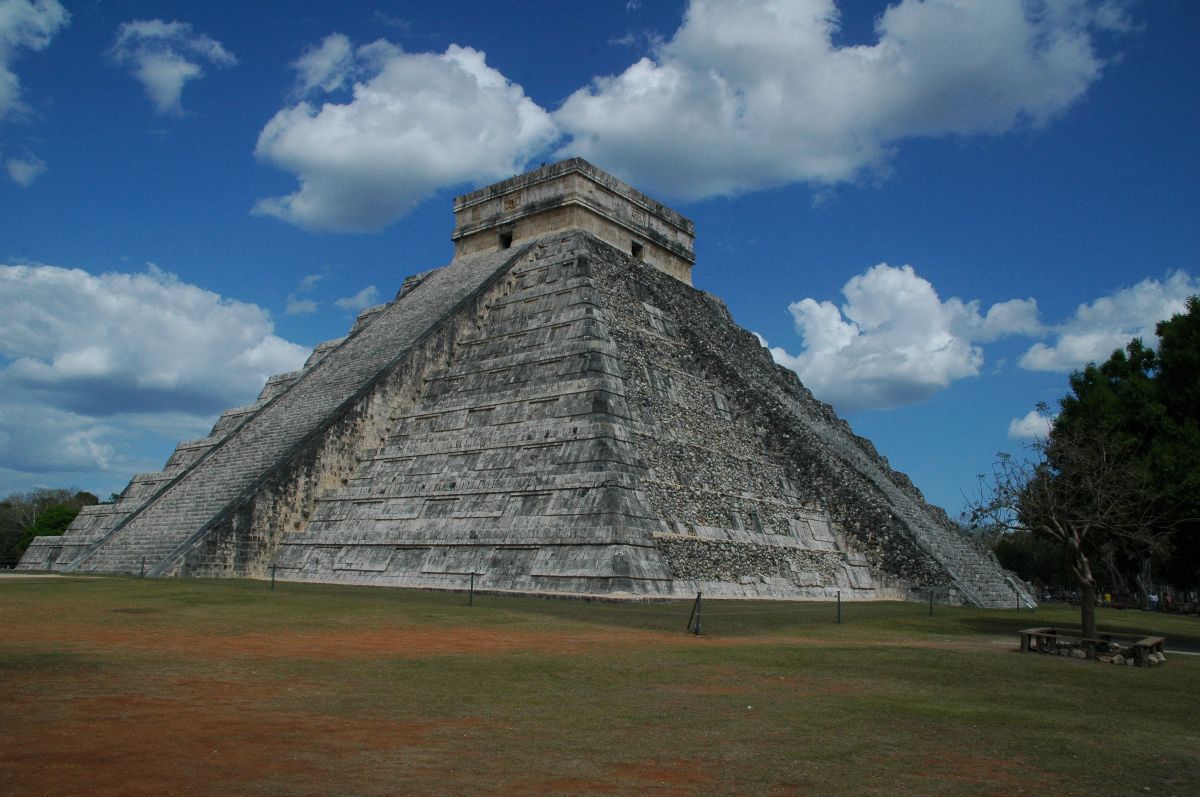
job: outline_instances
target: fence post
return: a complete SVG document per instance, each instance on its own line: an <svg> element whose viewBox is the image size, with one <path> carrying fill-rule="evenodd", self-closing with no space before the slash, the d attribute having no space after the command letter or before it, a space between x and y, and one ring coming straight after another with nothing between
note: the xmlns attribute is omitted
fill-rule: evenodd
<svg viewBox="0 0 1200 797"><path fill-rule="evenodd" d="M270 588L273 592L275 589L276 565L271 565L271 586Z"/></svg>
<svg viewBox="0 0 1200 797"><path fill-rule="evenodd" d="M839 589L837 592L837 623L840 624L842 623L842 615L841 594Z"/></svg>
<svg viewBox="0 0 1200 797"><path fill-rule="evenodd" d="M475 573L472 571L470 574L469 599L468 606L473 606L473 595L474 587Z"/></svg>
<svg viewBox="0 0 1200 797"><path fill-rule="evenodd" d="M694 620L694 630L696 636L700 635L700 628L701 624L700 615L701 592L697 592L696 598L694 602L687 626L687 630L692 630Z"/></svg>
<svg viewBox="0 0 1200 797"><path fill-rule="evenodd" d="M145 556L141 556L141 566L140 577L143 578L145 577Z"/></svg>
<svg viewBox="0 0 1200 797"><path fill-rule="evenodd" d="M929 587L929 616L932 617L933 615L933 587Z"/></svg>

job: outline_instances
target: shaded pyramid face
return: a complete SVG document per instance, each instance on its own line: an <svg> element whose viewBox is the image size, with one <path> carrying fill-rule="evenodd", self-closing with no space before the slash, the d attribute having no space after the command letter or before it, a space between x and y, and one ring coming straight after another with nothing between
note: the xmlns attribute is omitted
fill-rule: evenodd
<svg viewBox="0 0 1200 797"><path fill-rule="evenodd" d="M44 538L31 548L22 567L159 575L237 575L398 586L476 588L574 594L779 597L890 597L916 585L943 585L974 604L1013 606L1021 589L883 460L730 318L720 302L581 231L548 235L512 249L458 258L444 268L410 279L396 301L366 313L347 338L320 345L303 371L274 378L255 405L225 413L208 439L181 444L163 473L138 476L119 503L82 515L64 538Z"/></svg>

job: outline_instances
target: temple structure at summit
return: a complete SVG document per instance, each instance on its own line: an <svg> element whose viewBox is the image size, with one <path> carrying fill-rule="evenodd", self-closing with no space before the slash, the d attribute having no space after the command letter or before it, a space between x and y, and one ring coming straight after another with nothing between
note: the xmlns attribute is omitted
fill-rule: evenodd
<svg viewBox="0 0 1200 797"><path fill-rule="evenodd" d="M959 600L984 607L1033 601L1025 589L842 421L733 319L718 298L692 287L693 222L581 159L571 158L456 198L453 260L449 264L409 277L391 302L363 311L347 336L318 345L301 370L270 378L254 404L225 411L206 438L181 443L160 472L136 475L115 503L85 508L63 537L37 537L20 564L23 569L172 576L243 576L403 587L477 589L548 594L810 598L905 597L933 585Z"/></svg>
<svg viewBox="0 0 1200 797"><path fill-rule="evenodd" d="M577 157L557 163L456 198L454 208L456 225L452 235L456 257L508 248L515 243L566 230L582 230L630 255L691 285L691 270L695 262L693 247L695 233L692 221Z"/></svg>

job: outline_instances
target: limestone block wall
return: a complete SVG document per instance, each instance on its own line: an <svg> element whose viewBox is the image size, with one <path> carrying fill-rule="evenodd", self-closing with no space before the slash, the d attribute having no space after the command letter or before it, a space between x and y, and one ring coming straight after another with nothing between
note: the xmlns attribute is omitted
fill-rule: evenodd
<svg viewBox="0 0 1200 797"><path fill-rule="evenodd" d="M144 558L150 575L265 576L269 569L286 579L386 585L463 588L474 573L478 588L540 592L680 596L696 593L744 597L877 597L901 594L906 584L951 585L972 603L1011 606L1018 589L872 448L733 322L720 302L583 231L552 234L511 250L467 258L407 280L397 299L362 313L348 338L319 345L303 371L271 378L256 404L224 413L208 438L181 443L162 472L137 476L116 504L81 515L64 539L31 547L27 566L137 573Z"/></svg>
<svg viewBox="0 0 1200 797"><path fill-rule="evenodd" d="M642 449L655 430L634 432L640 422L629 407L629 370L610 333L614 311L597 287L590 258L579 258L581 250L611 258L613 251L582 248L587 237L572 235L556 246L538 246L533 259L513 264L503 286L476 308L475 333L461 335L446 367L424 374L425 386L416 404L399 416L386 444L364 461L348 485L322 497L306 533L286 537L274 564L287 578L462 587L474 571L478 587L553 592L619 590L658 594L690 593L699 584L728 595L827 595L839 588L865 595L878 595L866 562L841 551L822 514L796 505L774 540L757 531L739 532L741 515L729 505L747 503L742 491L711 489L712 525L690 531L713 545L700 545L710 569L675 572L668 553L697 547L698 539L664 547L657 541L671 529L654 505L651 490L667 493L649 473ZM748 469L743 462L734 481L743 487Z"/></svg>
<svg viewBox="0 0 1200 797"><path fill-rule="evenodd" d="M337 357L327 356L220 441L193 465L163 486L161 493L129 515L67 568L108 572L136 572L142 557L156 563L156 571L165 568L203 537L232 505L245 499L270 469L288 456L380 372L399 357L442 316L486 282L508 259L520 255L515 252L491 257L461 259L435 274L406 299L395 303L339 346Z"/></svg>
<svg viewBox="0 0 1200 797"><path fill-rule="evenodd" d="M258 402L266 402L286 391L304 372L304 370L298 370L296 371L275 375L269 378L258 398Z"/></svg>
<svg viewBox="0 0 1200 797"><path fill-rule="evenodd" d="M61 536L51 536L35 538L17 566L19 570L62 570L108 536L134 512L151 500L173 477L171 462L181 462L181 448L189 454L194 450L188 441L179 445L163 471L135 474L130 482L114 502L84 507ZM129 572L141 572L141 559L131 562Z"/></svg>
<svg viewBox="0 0 1200 797"><path fill-rule="evenodd" d="M623 226L583 205L571 204L517 217L503 228L514 244L542 237L557 231L574 229L587 232L631 255L636 247L642 261L690 285L692 262L674 250L663 245L645 230ZM456 242L456 254L461 255L495 251L500 247L500 235L493 227L484 232L478 232Z"/></svg>
<svg viewBox="0 0 1200 797"><path fill-rule="evenodd" d="M304 364L305 369L310 368L326 356L331 351L336 348L347 339L345 337L338 338L323 342L317 345Z"/></svg>
<svg viewBox="0 0 1200 797"><path fill-rule="evenodd" d="M880 597L884 587L863 557L846 544L824 506L788 478L787 460L772 449L739 401L738 391L707 370L668 302L661 302L639 279L652 270L598 242L593 248L596 284L602 296L603 318L622 361L635 445L647 467L641 485L653 509L669 531L658 535L658 545L672 572L679 594L702 589L706 594L773 597L831 597L839 591L847 598ZM710 330L736 329L724 311L702 299L703 294L670 280L660 281L664 297L690 297L701 302L702 312L685 321ZM761 367L761 359L746 363L747 369Z"/></svg>
<svg viewBox="0 0 1200 797"><path fill-rule="evenodd" d="M763 577L772 577L799 581L805 586L822 587L839 584L839 577L844 570L845 556L839 552L806 550L798 547L767 545L746 541L705 539L683 535L661 535L658 540L659 547L668 562L674 577L698 582L729 582L750 583Z"/></svg>
<svg viewBox="0 0 1200 797"><path fill-rule="evenodd" d="M476 572L476 587L547 592L669 592L669 577L651 535L662 527L638 492L635 475L643 470L631 445L620 367L596 318L598 310L588 259L579 257L579 235L544 238L473 303L445 323L442 333L452 343L444 358L408 360L396 377L418 392L399 401L400 382L381 386L381 394L389 397L391 427L381 445L366 454L348 482L320 496L311 522L302 530L285 533L273 563L280 578L360 583L462 588Z"/></svg>
<svg viewBox="0 0 1200 797"><path fill-rule="evenodd" d="M214 427L214 433L208 437L180 442L164 466L163 473L178 474L185 470L198 460L210 449L219 442L224 435ZM222 421L226 418L226 414L222 414ZM218 420L218 426L222 422Z"/></svg>
<svg viewBox="0 0 1200 797"><path fill-rule="evenodd" d="M99 538L128 513L113 503L84 506L62 536L35 537L16 568L20 570L52 570L60 568L59 561L64 561L83 552L87 546Z"/></svg>
<svg viewBox="0 0 1200 797"><path fill-rule="evenodd" d="M943 511L927 504L905 475L894 472L868 441L855 435L830 407L814 399L793 372L776 365L754 336L732 323L720 302L647 268L608 266L599 258L597 272L609 292L626 292L640 300L644 318L632 313L619 324L630 361L631 402L642 409L650 435L654 429L677 429L676 433L654 434L652 444L643 448L662 490L647 489L680 531L698 530L727 512L741 518L740 526L780 533L790 505L819 508L850 546L869 561L874 572L915 585L952 585L967 600L982 605L1011 606L1024 589L1006 578L990 555L953 527ZM689 486L699 473L708 484L726 484L729 497L742 490L740 501L712 502L710 492ZM612 299L608 307L633 307L632 303ZM671 497L685 491L685 499Z"/></svg>
<svg viewBox="0 0 1200 797"><path fill-rule="evenodd" d="M268 564L282 540L288 535L302 532L308 525L319 496L347 482L360 458L367 454L370 441L377 439L381 426L386 420L386 409L381 407L377 391L345 411L320 435L306 441L282 464L260 478L249 495L226 512L192 547L162 571L163 575L261 577L269 574Z"/></svg>
<svg viewBox="0 0 1200 797"><path fill-rule="evenodd" d="M846 549L823 510L777 494L779 466L761 453L752 435L730 426L730 408L717 388L695 379L667 387L642 367L645 359L660 361L655 345L666 341L682 361L680 342L662 313L651 313L644 302L604 286L603 270L618 284L634 261L584 233L544 238L438 332L450 343L434 358L417 351L378 388L378 400L388 406L388 420L371 427L380 437L377 448L356 448L359 463L347 480L317 495L309 520L284 523L271 564L279 578L368 584L464 588L474 574L476 588L562 593L690 595L700 588L711 594L753 597L875 597L885 594L864 558ZM240 542L276 522L280 496L304 492L290 488L328 453L298 459L274 488L264 491L246 513L220 537L214 536L188 560L189 572L216 572ZM708 467L691 467L689 490L680 490L676 467L684 454L695 458L700 438L722 455ZM676 391L670 418L647 415L651 407L663 408L662 390ZM350 425L331 430L323 446L364 433Z"/></svg>
<svg viewBox="0 0 1200 797"><path fill-rule="evenodd" d="M575 230L586 231L628 253L635 245L644 261L690 284L693 255L694 225L690 220L581 159L574 157L455 198L456 227L453 234L456 256L499 249L501 232L508 242L520 242L555 232Z"/></svg>
<svg viewBox="0 0 1200 797"><path fill-rule="evenodd" d="M161 472L135 475L120 496L114 502L84 508L61 537L47 537L35 542L36 550L23 558L19 568L26 569L62 570L97 545L176 478L194 466L213 448L231 433L265 407L270 399L286 390L303 373L299 371L270 377L254 404L225 410L218 418L207 437L179 442ZM129 563L130 571L142 572L144 565L140 558ZM315 351L306 367L319 359Z"/></svg>
<svg viewBox="0 0 1200 797"><path fill-rule="evenodd" d="M214 576L266 576L280 546L298 541L305 546L319 500L333 495L351 482L361 463L372 459L406 409L414 403L431 371L445 364L464 329L453 321L436 326L399 362L392 364L328 422L318 435L312 436L257 482L252 491L230 511L167 572L173 575ZM479 298L472 298L453 318L470 318ZM372 308L355 323L360 330L381 311ZM280 576L290 576L285 562Z"/></svg>

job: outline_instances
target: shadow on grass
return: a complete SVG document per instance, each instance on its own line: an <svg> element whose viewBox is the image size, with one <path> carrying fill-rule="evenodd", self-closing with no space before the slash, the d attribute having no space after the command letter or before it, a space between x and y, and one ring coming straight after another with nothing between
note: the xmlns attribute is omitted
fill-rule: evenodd
<svg viewBox="0 0 1200 797"><path fill-rule="evenodd" d="M283 582L273 592L266 580L150 580L111 578L79 582L66 580L22 583L19 594L49 593L65 607L79 600L73 611L86 614L107 603L105 614L122 616L148 628L185 622L240 621L250 627L264 621L275 627L303 628L335 621L343 625L392 622L457 626L534 627L565 622L589 629L643 631L687 635L693 600L632 603L478 593L470 606L468 593ZM725 638L787 636L838 639L849 642L858 637L889 640L989 636L1017 640L1018 630L1038 626L1079 627L1078 607L1046 603L1034 612L935 605L931 617L927 603L902 601L842 602L840 624L836 601L750 601L703 599L701 606L702 635ZM1200 620L1191 617L1101 608L1098 614L1100 629L1114 633L1166 636L1168 651L1200 651Z"/></svg>
<svg viewBox="0 0 1200 797"><path fill-rule="evenodd" d="M936 635L970 635L978 632L964 621L982 610L936 606L932 618L926 603L890 601L866 602L843 602L840 611L835 601L750 601L705 599L701 602L700 613L703 635L729 637L787 635L816 636L845 636L863 630L885 637ZM687 633L694 601L680 601L632 604L538 599L522 596L476 595L476 607L482 611L493 610L546 617L596 627ZM1029 613L1009 612L1013 629L1026 627L1030 624ZM1002 623L997 627L1000 634L1006 633L1010 626Z"/></svg>
<svg viewBox="0 0 1200 797"><path fill-rule="evenodd" d="M931 616L927 604L919 602L843 602L839 624L837 603L716 600L703 600L701 606L702 633L707 636L728 637L787 635L849 637L863 630L881 638L912 638L989 636L1017 640L1019 630L1041 626L1079 628L1079 608L1056 604L1039 607L1036 611L943 606L935 605ZM476 595L476 607L480 612L499 611L530 617L537 616L599 628L687 633L693 601L634 604L529 598L525 596ZM1167 651L1200 652L1200 622L1195 618L1101 608L1098 617L1101 630L1113 634L1167 637Z"/></svg>
<svg viewBox="0 0 1200 797"><path fill-rule="evenodd" d="M1200 653L1200 618L1141 611L1097 608L1097 625L1099 633L1109 633L1127 636L1164 636L1167 640L1166 651ZM1022 629L1033 627L1057 627L1077 631L1080 627L1080 613L1078 608L1064 604L1045 604L1036 611L1018 615L1013 612L975 615L964 621L967 627L976 633L1016 635Z"/></svg>

